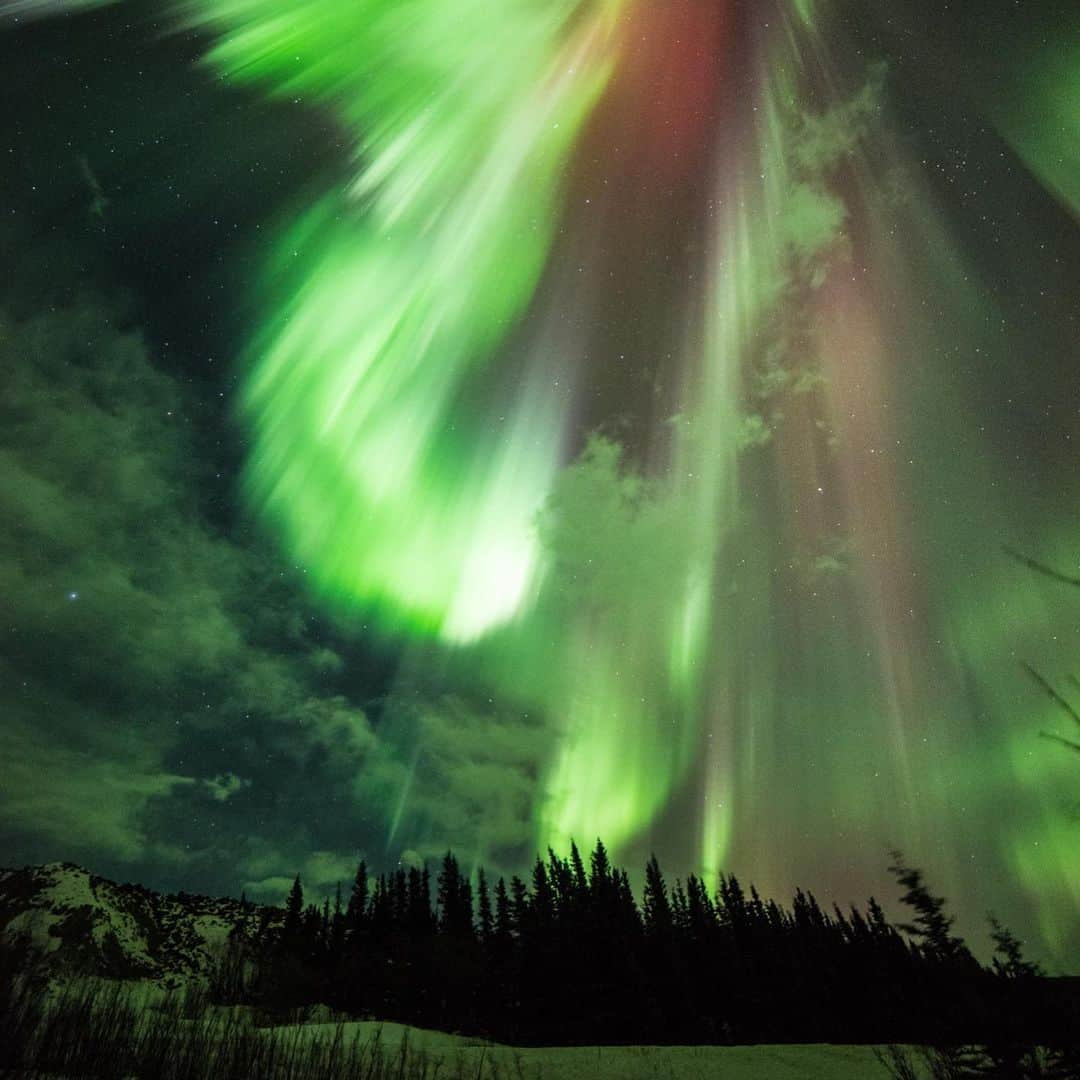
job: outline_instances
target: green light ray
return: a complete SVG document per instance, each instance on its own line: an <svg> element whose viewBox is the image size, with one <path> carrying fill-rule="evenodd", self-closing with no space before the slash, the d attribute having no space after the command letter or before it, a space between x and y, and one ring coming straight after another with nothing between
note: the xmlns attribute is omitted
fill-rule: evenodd
<svg viewBox="0 0 1080 1080"><path fill-rule="evenodd" d="M1080 47L1075 36L1080 28L1073 17L1073 25L1060 28L1053 38L1033 38L1021 43L1009 42L1010 61L997 74L993 93L985 96L985 107L1004 136L1034 175L1075 217L1080 218Z"/></svg>
<svg viewBox="0 0 1080 1080"><path fill-rule="evenodd" d="M189 19L221 33L208 59L229 76L266 85L277 95L309 96L333 108L356 145L357 178L346 193L329 195L283 236L263 290L268 319L255 346L242 408L254 438L245 486L250 502L273 520L319 594L341 609L361 607L387 630L438 635L451 644L470 641L527 607L541 567L531 523L560 464L565 422L553 393L520 393L506 415L494 416L472 381L529 302L552 242L562 165L611 68L615 6L570 0L540 5L523 0L502 6L497 21L484 1L425 0L405 6L383 0L347 5L319 0L294 3L195 1L184 8Z"/></svg>

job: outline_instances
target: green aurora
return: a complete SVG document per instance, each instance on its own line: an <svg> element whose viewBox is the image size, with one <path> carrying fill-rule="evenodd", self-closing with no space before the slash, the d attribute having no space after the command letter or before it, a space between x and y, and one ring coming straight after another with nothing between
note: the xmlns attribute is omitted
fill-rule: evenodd
<svg viewBox="0 0 1080 1080"><path fill-rule="evenodd" d="M1041 465L1017 463L1007 415L990 425L1036 345L1077 357L1051 326L1076 325L1076 295L1038 331L1019 313L1023 267L985 259L915 148L901 92L904 67L882 34L877 54L855 47L849 4L779 0L760 18L728 2L613 0L183 0L176 24L209 40L202 62L231 86L322 111L342 136L347 175L280 220L248 302L254 310L235 407L246 436L242 498L341 634L393 651L400 699L422 686L418 701L362 729L345 783L389 857L455 848L489 864L599 836L626 858L654 847L695 872L735 868L766 891L822 881L839 897L878 879L886 847L898 844L968 910L1001 905L1058 965L1075 965L1080 887L1077 760L1038 731L1064 731L1068 718L1024 679L1025 659L1060 681L1080 654L1080 596L1003 556L1006 544L1066 570L1076 566L1075 447L1047 450ZM1076 268L1080 189L1080 50L1064 33L1051 44L1035 28L1010 46L1006 26L984 51L1009 60L995 85L977 61L963 86L1006 155L1026 168L1022 190L1061 226L1058 260ZM490 817L468 800L496 789L505 803ZM639 307L650 310L651 330L632 333ZM1076 433L1075 414L1055 430Z"/></svg>

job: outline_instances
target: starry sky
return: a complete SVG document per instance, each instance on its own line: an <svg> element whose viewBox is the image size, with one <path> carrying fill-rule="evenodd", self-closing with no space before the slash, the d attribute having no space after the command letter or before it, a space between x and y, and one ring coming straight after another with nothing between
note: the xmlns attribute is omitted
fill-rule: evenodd
<svg viewBox="0 0 1080 1080"><path fill-rule="evenodd" d="M779 896L802 884L827 901L892 900L887 850L898 846L952 902L977 948L991 909L1054 970L1080 971L1080 756L1042 734L1080 734L1025 666L1079 705L1080 591L1009 554L1079 577L1080 18L1063 3L872 3L867 0L412 0L200 0L108 3L0 2L0 372L1 846L7 864L70 858L123 880L279 901L296 871L316 893L349 879L361 854L377 869L457 851L467 864L513 873L546 847L603 840L633 867L655 850L669 874L732 872Z"/></svg>

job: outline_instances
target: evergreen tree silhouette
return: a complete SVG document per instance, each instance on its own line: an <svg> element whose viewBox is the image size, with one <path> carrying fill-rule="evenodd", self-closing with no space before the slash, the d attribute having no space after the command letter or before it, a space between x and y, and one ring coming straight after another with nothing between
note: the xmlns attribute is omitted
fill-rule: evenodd
<svg viewBox="0 0 1080 1080"><path fill-rule="evenodd" d="M399 931L406 925L408 918L408 901L407 872L402 868L398 866L388 878L392 916L392 926L395 931Z"/></svg>
<svg viewBox="0 0 1080 1080"><path fill-rule="evenodd" d="M900 924L900 928L915 937L929 953L943 960L953 961L972 959L963 940L950 932L955 919L945 914L945 898L932 895L925 884L921 870L907 866L901 853L894 850L891 854L893 861L888 868L905 891L900 900L916 913L912 923Z"/></svg>
<svg viewBox="0 0 1080 1080"><path fill-rule="evenodd" d="M645 930L648 937L655 942L666 942L670 939L673 927L673 915L666 884L654 853L647 862L642 908Z"/></svg>
<svg viewBox="0 0 1080 1080"><path fill-rule="evenodd" d="M554 893L545 863L538 857L533 867L530 909L530 916L527 924L530 937L537 943L549 934L555 923L555 902Z"/></svg>
<svg viewBox="0 0 1080 1080"><path fill-rule="evenodd" d="M590 866L589 887L594 897L601 897L609 890L612 876L612 869L606 849L602 841L598 838L595 847L590 856Z"/></svg>
<svg viewBox="0 0 1080 1080"><path fill-rule="evenodd" d="M704 882L692 873L687 880L687 931L692 942L699 948L704 947L711 942L716 925L715 911Z"/></svg>
<svg viewBox="0 0 1080 1080"><path fill-rule="evenodd" d="M992 965L994 972L1002 978L1011 979L1028 979L1044 975L1039 963L1027 961L1023 954L1023 943L1007 928L1005 928L992 914L989 919L994 950Z"/></svg>
<svg viewBox="0 0 1080 1080"><path fill-rule="evenodd" d="M341 885L339 881L336 885L334 903L330 921L330 929L328 938L328 948L335 965L340 962L344 948L346 920L342 905Z"/></svg>
<svg viewBox="0 0 1080 1080"><path fill-rule="evenodd" d="M297 874L286 900L285 913L282 931L282 936L287 945L296 944L301 935L302 923L304 908L304 895L300 875Z"/></svg>
<svg viewBox="0 0 1080 1080"><path fill-rule="evenodd" d="M345 924L347 933L363 930L368 913L369 895L368 869L365 861L361 860L358 864L345 915Z"/></svg>
<svg viewBox="0 0 1080 1080"><path fill-rule="evenodd" d="M421 868L411 868L408 875L408 911L407 922L410 933L420 940L433 930L433 916L431 908L430 874L426 864Z"/></svg>
<svg viewBox="0 0 1080 1080"><path fill-rule="evenodd" d="M574 919L575 901L572 872L568 861L560 858L549 846L548 853L547 877L551 886L554 902L554 914L556 922L564 928Z"/></svg>
<svg viewBox="0 0 1080 1080"><path fill-rule="evenodd" d="M439 928L442 933L452 936L463 937L471 937L474 931L473 922L471 884L462 874L458 862L452 852L448 851L444 857L441 869L437 879L437 901L439 908Z"/></svg>
<svg viewBox="0 0 1080 1080"><path fill-rule="evenodd" d="M511 899L512 927L515 937L521 939L528 921L530 904L528 890L524 882L518 875L514 875L511 880Z"/></svg>
<svg viewBox="0 0 1080 1080"><path fill-rule="evenodd" d="M477 884L477 897L478 929L481 940L488 946L492 943L494 932L494 922L490 896L485 872L482 866L478 871Z"/></svg>
<svg viewBox="0 0 1080 1080"><path fill-rule="evenodd" d="M921 874L895 856L890 866L914 915L906 939L872 897L865 907L823 909L812 892L796 889L788 906L764 897L732 875L719 875L715 894L693 873L668 887L655 854L646 864L639 908L626 869L614 866L599 840L586 865L574 843L566 859L552 849L534 861L530 880L498 878L492 891L486 870L477 868L475 926L472 884L450 850L441 862L433 902L431 876L426 866L379 873L370 892L367 868L361 864L345 912L339 888L330 902L306 906L299 875L275 919L269 908L259 912L260 932L246 964L222 970L214 986L219 998L245 996L271 1010L324 1000L349 1012L523 1043L691 1042L839 1042L980 1044L979 1066L998 1076L1029 1076L1036 1038L1056 1048L1058 1075L1077 1055L1068 1045L1067 1007L1050 994L1037 966L1024 959L1018 939L993 922L996 952L992 969L981 969L955 934L943 900L930 892ZM254 973L244 987L237 974L245 969ZM241 941L240 918L232 938Z"/></svg>
<svg viewBox="0 0 1080 1080"><path fill-rule="evenodd" d="M371 939L381 947L388 943L394 929L395 921L393 887L385 873L380 873L376 880L369 907L368 920Z"/></svg>
<svg viewBox="0 0 1080 1080"><path fill-rule="evenodd" d="M671 916L674 927L684 936L689 932L689 909L687 896L681 881L677 879L671 891Z"/></svg>
<svg viewBox="0 0 1080 1080"><path fill-rule="evenodd" d="M575 842L571 840L570 851L570 866L574 895L579 909L584 907L588 899L589 885L587 874L578 848Z"/></svg>
<svg viewBox="0 0 1080 1080"><path fill-rule="evenodd" d="M493 940L497 954L505 956L512 944L513 924L511 905L504 878L500 876L495 885L495 903Z"/></svg>

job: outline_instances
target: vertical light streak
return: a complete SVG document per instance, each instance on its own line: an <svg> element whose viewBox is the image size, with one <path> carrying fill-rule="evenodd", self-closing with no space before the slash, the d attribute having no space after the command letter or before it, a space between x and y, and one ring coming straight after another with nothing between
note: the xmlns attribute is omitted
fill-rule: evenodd
<svg viewBox="0 0 1080 1080"><path fill-rule="evenodd" d="M449 643L464 644L513 617L530 601L540 567L532 523L561 461L564 417L554 395L518 395L507 405L498 405L479 374L530 301L552 241L562 165L612 66L616 3L502 4L496 19L482 0L428 0L408 5L375 0L349 5L317 0L283 6L258 0L194 0L187 15L222 34L209 59L229 75L266 84L277 94L307 95L332 107L356 145L357 177L345 194L330 193L284 236L265 287L266 322L255 346L242 408L254 439L245 484L250 502L272 520L318 593L336 607L363 610L385 630L437 635Z"/></svg>

